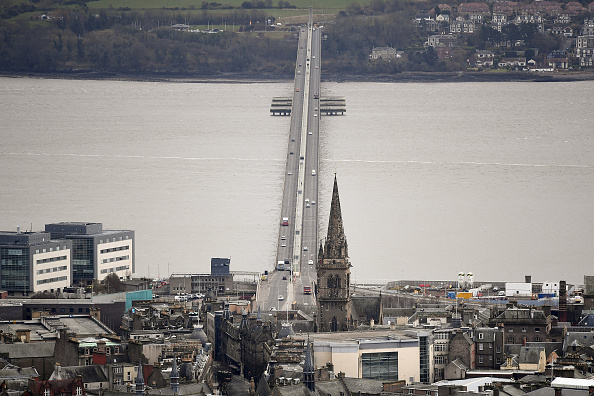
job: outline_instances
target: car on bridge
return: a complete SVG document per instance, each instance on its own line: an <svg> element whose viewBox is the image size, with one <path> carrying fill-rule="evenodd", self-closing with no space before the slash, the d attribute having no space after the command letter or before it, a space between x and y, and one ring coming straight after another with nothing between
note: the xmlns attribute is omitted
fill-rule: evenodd
<svg viewBox="0 0 594 396"><path fill-rule="evenodd" d="M281 295L279 295L278 300L280 301L284 300L284 297Z"/></svg>

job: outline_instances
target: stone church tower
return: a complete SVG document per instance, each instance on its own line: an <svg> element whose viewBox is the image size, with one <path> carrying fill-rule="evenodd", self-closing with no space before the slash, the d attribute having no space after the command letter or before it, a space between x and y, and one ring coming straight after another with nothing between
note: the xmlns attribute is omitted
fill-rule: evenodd
<svg viewBox="0 0 594 396"><path fill-rule="evenodd" d="M344 233L336 175L335 175L329 222L325 243L321 244L318 256L317 271L318 332L336 331L346 331L352 329L350 282L350 265L348 254L348 247Z"/></svg>

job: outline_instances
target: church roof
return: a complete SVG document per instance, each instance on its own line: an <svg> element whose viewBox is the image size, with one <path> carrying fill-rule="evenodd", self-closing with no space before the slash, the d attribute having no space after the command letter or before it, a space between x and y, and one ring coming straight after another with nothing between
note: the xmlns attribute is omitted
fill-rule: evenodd
<svg viewBox="0 0 594 396"><path fill-rule="evenodd" d="M348 248L344 232L338 189L337 180L335 174L332 199L331 204L329 221L327 234L324 249L324 258L348 258Z"/></svg>

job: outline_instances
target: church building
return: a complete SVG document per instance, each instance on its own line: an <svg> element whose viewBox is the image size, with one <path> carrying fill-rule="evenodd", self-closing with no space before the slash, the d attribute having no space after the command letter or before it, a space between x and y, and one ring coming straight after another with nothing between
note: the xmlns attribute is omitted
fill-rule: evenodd
<svg viewBox="0 0 594 396"><path fill-rule="evenodd" d="M347 242L344 233L336 175L335 175L328 230L325 242L321 243L316 267L317 271L317 286L318 320L317 327L319 332L340 331L346 331L353 329L352 306L350 287L350 271L351 263L349 262Z"/></svg>

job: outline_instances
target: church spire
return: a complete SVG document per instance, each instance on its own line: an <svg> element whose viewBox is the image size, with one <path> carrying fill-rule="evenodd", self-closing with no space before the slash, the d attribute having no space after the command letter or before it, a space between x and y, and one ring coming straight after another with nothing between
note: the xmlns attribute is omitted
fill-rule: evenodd
<svg viewBox="0 0 594 396"><path fill-rule="evenodd" d="M139 360L138 372L137 377L135 381L135 394L136 396L140 396L144 395L144 387L145 383L144 382L144 378L142 366L142 362L140 361Z"/></svg>
<svg viewBox="0 0 594 396"><path fill-rule="evenodd" d="M331 258L335 259L348 258L348 247L344 233L341 210L339 196L336 174L335 174L333 191L328 228L324 249L324 258Z"/></svg>
<svg viewBox="0 0 594 396"><path fill-rule="evenodd" d="M303 368L303 373L304 383L310 391L315 392L315 372L311 353L309 336L308 336L306 349L305 354L305 360Z"/></svg>

